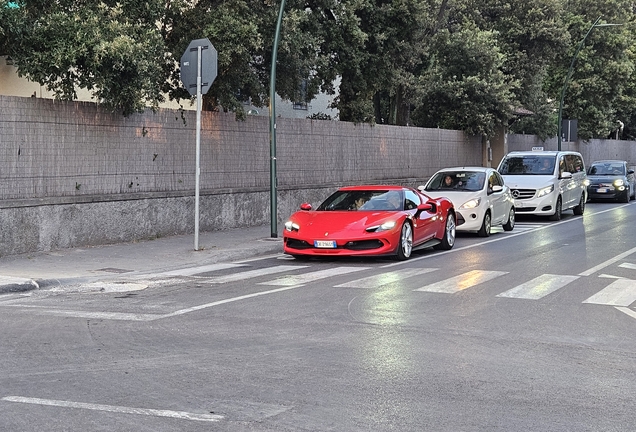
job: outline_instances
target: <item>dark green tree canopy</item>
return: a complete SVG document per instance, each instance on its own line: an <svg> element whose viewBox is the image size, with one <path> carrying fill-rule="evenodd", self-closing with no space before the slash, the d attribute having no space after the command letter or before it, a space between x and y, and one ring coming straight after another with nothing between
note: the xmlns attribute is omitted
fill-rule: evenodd
<svg viewBox="0 0 636 432"><path fill-rule="evenodd" d="M319 92L335 95L333 107L339 110L339 120L458 129L491 137L499 127L507 126L514 132L532 133L544 138L556 135L556 113L565 78L577 46L598 16L603 24L622 24L593 29L580 52L565 95L564 118L577 118L581 138L606 137L615 132L619 120L624 124L624 137L636 137L636 88L634 77L634 5L628 0L289 0L286 4L277 61L276 92L285 99L308 102ZM76 99L78 89L86 89L102 104L125 115L158 106L167 99L192 100L179 81L178 61L190 40L208 37L218 51L218 76L204 100L204 109L231 111L244 118L244 103L248 101L257 106L267 106L273 41L280 3L269 0L134 1L77 0L0 0L0 54L11 55L20 75L48 87L59 99ZM520 118L514 114L521 109L534 113Z"/></svg>

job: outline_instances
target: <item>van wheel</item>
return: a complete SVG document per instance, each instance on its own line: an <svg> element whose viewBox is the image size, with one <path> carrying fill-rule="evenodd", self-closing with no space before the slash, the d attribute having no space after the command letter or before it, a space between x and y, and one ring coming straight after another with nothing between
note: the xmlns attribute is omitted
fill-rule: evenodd
<svg viewBox="0 0 636 432"><path fill-rule="evenodd" d="M585 208L585 194L582 194L581 197L579 204L575 207L574 206L573 211L574 215L583 215Z"/></svg>
<svg viewBox="0 0 636 432"><path fill-rule="evenodd" d="M510 209L508 221L503 225L504 232L505 231L512 231L515 225L515 211L514 206Z"/></svg>
<svg viewBox="0 0 636 432"><path fill-rule="evenodd" d="M487 211L484 217L482 225L479 231L478 230L478 235L481 237L486 237L490 236L491 230L491 216L489 211Z"/></svg>
<svg viewBox="0 0 636 432"><path fill-rule="evenodd" d="M548 218L553 221L557 221L561 220L562 207L562 203L561 198L559 195L555 208L555 213L551 216Z"/></svg>

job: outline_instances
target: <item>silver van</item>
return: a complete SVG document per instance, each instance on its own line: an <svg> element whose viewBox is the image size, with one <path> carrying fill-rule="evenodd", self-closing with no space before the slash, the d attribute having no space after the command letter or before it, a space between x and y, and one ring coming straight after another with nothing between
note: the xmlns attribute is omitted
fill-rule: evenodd
<svg viewBox="0 0 636 432"><path fill-rule="evenodd" d="M515 210L517 214L528 214L549 216L551 220L560 220L562 211L572 209L575 215L583 215L587 198L587 186L588 182L584 162L580 153L569 151L523 151L508 153L501 161L497 170L503 177L506 183L510 188L515 201Z"/></svg>

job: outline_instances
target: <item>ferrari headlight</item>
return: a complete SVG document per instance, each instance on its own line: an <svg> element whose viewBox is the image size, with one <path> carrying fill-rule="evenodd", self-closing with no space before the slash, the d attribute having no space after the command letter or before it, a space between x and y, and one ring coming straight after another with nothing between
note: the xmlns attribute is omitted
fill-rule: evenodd
<svg viewBox="0 0 636 432"><path fill-rule="evenodd" d="M395 227L396 223L395 221L388 221L384 223L378 228L378 231L382 231L389 230Z"/></svg>
<svg viewBox="0 0 636 432"><path fill-rule="evenodd" d="M288 231L299 231L299 225L291 221L287 221L286 223L285 221L285 229Z"/></svg>
<svg viewBox="0 0 636 432"><path fill-rule="evenodd" d="M479 206L481 201L481 198L474 198L476 199L472 199L466 202L460 206L460 209L471 209L475 208Z"/></svg>
<svg viewBox="0 0 636 432"><path fill-rule="evenodd" d="M370 232L379 232L389 230L395 227L396 223L395 221L389 221L385 222L381 225L377 225L366 228L365 231Z"/></svg>
<svg viewBox="0 0 636 432"><path fill-rule="evenodd" d="M550 186L538 190L537 197L541 197L547 195L552 192L553 192L554 188L554 185L550 185Z"/></svg>
<svg viewBox="0 0 636 432"><path fill-rule="evenodd" d="M615 188L616 187L624 186L624 180L622 179L616 179L613 184L614 184Z"/></svg>

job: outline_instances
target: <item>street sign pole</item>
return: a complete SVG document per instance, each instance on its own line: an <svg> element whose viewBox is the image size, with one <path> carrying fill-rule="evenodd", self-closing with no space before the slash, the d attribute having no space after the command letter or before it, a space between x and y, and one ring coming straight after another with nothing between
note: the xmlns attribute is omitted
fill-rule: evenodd
<svg viewBox="0 0 636 432"><path fill-rule="evenodd" d="M194 248L195 252L199 250L199 212L200 190L200 146L201 124L201 108L202 102L201 85L202 81L201 76L201 45L198 46L197 65L197 105L196 128L196 162L195 185L195 227Z"/></svg>
<svg viewBox="0 0 636 432"><path fill-rule="evenodd" d="M217 75L217 51L208 39L206 38L191 41L181 58L180 63L180 70L181 80L191 96L196 95L197 101L196 126L196 157L195 180L195 219L194 223L195 227L194 246L195 251L199 251L199 227L200 187L200 163L202 95L207 93L211 86Z"/></svg>

